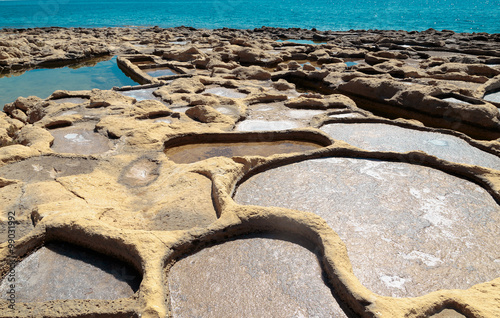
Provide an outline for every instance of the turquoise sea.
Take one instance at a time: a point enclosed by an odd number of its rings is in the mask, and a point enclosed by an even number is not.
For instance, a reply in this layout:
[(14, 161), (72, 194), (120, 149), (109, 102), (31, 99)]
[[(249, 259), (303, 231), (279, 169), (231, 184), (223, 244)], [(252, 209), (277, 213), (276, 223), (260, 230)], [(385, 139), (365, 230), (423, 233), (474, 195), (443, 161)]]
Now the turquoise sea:
[(56, 26), (65, 27), (145, 26), (171, 27), (184, 25), (199, 28), (252, 28), (264, 26), (314, 28), (321, 30), (379, 29), (414, 30), (420, 31), (432, 28), (439, 30), (446, 29), (458, 32), (477, 32), (500, 33), (500, 0), (306, 0), (163, 0), (155, 1), (121, 0), (0, 0), (0, 28), (18, 28)]

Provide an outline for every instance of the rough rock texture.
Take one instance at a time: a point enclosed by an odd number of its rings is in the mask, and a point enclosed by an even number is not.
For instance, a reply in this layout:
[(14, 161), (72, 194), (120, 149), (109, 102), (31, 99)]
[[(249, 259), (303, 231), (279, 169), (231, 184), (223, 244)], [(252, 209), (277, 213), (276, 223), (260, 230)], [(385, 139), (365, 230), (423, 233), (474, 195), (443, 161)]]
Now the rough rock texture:
[[(0, 308), (1, 317), (81, 317), (287, 316), (409, 317), (500, 317), (499, 261), (500, 127), (497, 95), (500, 89), (500, 38), (498, 34), (457, 34), (450, 31), (355, 31), (343, 32), (276, 28), (201, 30), (185, 27), (167, 29), (153, 28), (48, 29), (0, 30), (0, 70), (4, 73), (73, 63), (99, 55), (115, 54), (120, 67), (142, 85), (90, 91), (56, 91), (47, 99), (26, 95), (5, 106), (0, 116)], [(112, 264), (118, 262), (136, 273), (129, 282), (129, 270), (114, 272)], [(306, 44), (275, 41), (289, 38), (323, 42)], [(154, 78), (150, 72), (168, 68), (169, 72)], [(56, 290), (51, 287), (57, 275), (63, 275)], [(9, 275), (16, 275), (16, 287), (9, 286)], [(70, 246), (53, 253), (55, 244)], [(48, 260), (63, 266), (46, 268)]]

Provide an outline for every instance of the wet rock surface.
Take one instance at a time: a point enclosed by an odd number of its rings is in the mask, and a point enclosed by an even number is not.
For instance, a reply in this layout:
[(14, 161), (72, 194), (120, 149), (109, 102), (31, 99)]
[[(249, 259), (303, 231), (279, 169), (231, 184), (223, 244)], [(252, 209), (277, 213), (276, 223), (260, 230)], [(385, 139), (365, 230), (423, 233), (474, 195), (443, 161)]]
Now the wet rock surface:
[[(169, 272), (169, 287), (173, 317), (184, 317), (203, 316), (208, 317), (261, 316), (344, 317), (348, 317), (337, 303), (329, 287), (325, 285), (318, 259), (314, 253), (299, 245), (270, 236), (242, 238), (204, 249), (177, 262)], [(200, 293), (205, 297), (199, 297)]]
[(199, 161), (214, 157), (257, 156), (271, 156), (277, 154), (282, 154), (298, 152), (303, 152), (319, 148), (320, 145), (311, 143), (294, 141), (277, 141), (275, 142), (251, 142), (229, 143), (192, 144), (168, 149), (165, 152), (170, 159), (177, 163), (190, 163)]
[[(37, 288), (21, 289), (15, 310), (11, 310), (5, 295), (0, 298), (0, 312), (7, 317), (61, 317), (74, 316), (131, 317), (239, 316), (366, 317), (499, 317), (499, 235), (500, 170), (498, 165), (500, 118), (496, 96), (500, 87), (500, 43), (498, 34), (459, 34), (448, 31), (328, 31), (276, 28), (201, 30), (188, 27), (156, 28), (52, 28), (0, 31), (0, 72), (9, 75), (38, 67), (53, 67), (80, 62), (102, 55), (117, 55), (117, 67), (141, 85), (118, 87), (108, 90), (55, 91), (49, 98), (20, 97), (0, 113), (0, 276), (5, 279), (12, 268), (20, 269), (20, 278)], [(118, 257), (141, 269), (141, 288), (110, 272), (108, 256)], [(104, 253), (95, 260), (89, 251), (75, 247), (53, 248), (53, 240), (85, 246)], [(48, 291), (57, 281), (64, 282), (51, 299)], [(288, 233), (291, 241), (279, 239), (278, 233)]]
[(498, 217), (499, 207), (486, 191), (473, 183), (453, 177), (436, 170), (404, 163), (395, 163), (373, 160), (332, 158), (306, 161), (269, 170), (251, 178), (240, 186), (236, 192), (235, 199), (237, 203), (285, 207), (318, 214), (339, 234), (346, 244), (355, 274), (368, 288), (382, 295), (397, 297), (420, 296), (438, 289), (466, 289), (482, 281), (493, 279), (500, 268), (495, 238), (499, 237)]

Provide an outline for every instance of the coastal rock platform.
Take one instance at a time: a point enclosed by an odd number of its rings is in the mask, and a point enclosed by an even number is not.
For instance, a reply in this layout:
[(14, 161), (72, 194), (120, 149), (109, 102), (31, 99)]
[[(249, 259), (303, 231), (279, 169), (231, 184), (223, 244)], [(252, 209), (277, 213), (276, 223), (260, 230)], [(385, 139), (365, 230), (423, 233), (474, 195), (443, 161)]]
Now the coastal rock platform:
[(167, 29), (155, 28), (46, 29), (0, 30), (0, 72), (12, 75), (32, 69), (68, 65), (100, 56), (116, 55), (119, 68), (139, 84), (132, 86), (75, 91), (55, 90), (50, 97), (23, 96), (3, 107), (0, 124), (0, 317), (436, 317), (500, 317), (500, 102), (500, 34), (460, 34), (445, 30), (416, 32), (367, 30), (341, 32), (277, 28), (204, 30), (185, 27)]

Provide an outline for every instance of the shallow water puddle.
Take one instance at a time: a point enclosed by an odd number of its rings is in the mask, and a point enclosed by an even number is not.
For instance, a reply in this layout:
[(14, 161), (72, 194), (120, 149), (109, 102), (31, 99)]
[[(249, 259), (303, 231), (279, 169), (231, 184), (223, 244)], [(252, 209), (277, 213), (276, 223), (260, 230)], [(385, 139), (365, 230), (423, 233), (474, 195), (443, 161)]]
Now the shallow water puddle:
[(157, 97), (153, 95), (153, 92), (159, 88), (155, 87), (153, 88), (142, 89), (138, 89), (123, 91), (118, 91), (118, 93), (122, 94), (122, 95), (135, 98), (137, 101), (148, 100), (155, 100), (159, 99)]
[(171, 268), (168, 279), (173, 317), (323, 317), (347, 317), (332, 295), (332, 291), (323, 283), (321, 270), (316, 255), (307, 249), (297, 244), (267, 236), (268, 237), (247, 237), (206, 248), (179, 261)]
[(83, 124), (77, 124), (73, 126), (56, 129), (50, 131), (54, 138), (54, 141), (51, 147), (53, 151), (61, 153), (67, 153), (82, 154), (86, 155), (103, 153), (109, 150), (113, 147), (113, 143), (106, 137), (93, 131), (94, 124), (90, 123), (85, 123)]
[(286, 140), (288, 141), (261, 142), (205, 143), (184, 145), (171, 148), (165, 150), (165, 154), (172, 160), (177, 163), (192, 163), (214, 157), (255, 156), (270, 156), (276, 154), (281, 154), (299, 152), (304, 152), (322, 147), (316, 143)]
[(276, 42), (277, 42), (296, 43), (297, 44), (307, 44), (316, 45), (328, 43), (325, 41), (316, 41), (310, 40), (292, 39), (288, 39), (286, 40), (276, 40)]
[(234, 89), (230, 89), (223, 87), (213, 87), (215, 88), (210, 88), (206, 89), (203, 93), (207, 93), (230, 98), (244, 98), (248, 95), (247, 94), (241, 93), (238, 91)]
[(178, 73), (167, 67), (163, 67), (165, 68), (156, 68), (152, 69), (144, 70), (147, 74), (153, 77), (170, 76), (175, 75), (179, 74)]
[(110, 58), (108, 57), (106, 61), (102, 58), (93, 60), (60, 68), (35, 69), (25, 72), (18, 76), (13, 76), (5, 75), (0, 78), (0, 87), (2, 87), (2, 93), (0, 96), (0, 106), (3, 109), (4, 104), (15, 101), (20, 95), (25, 97), (33, 95), (37, 96), (41, 98), (46, 98), (57, 90), (90, 90), (94, 88), (103, 89), (109, 89), (115, 86), (137, 85), (137, 83), (123, 73), (119, 68), (116, 62), (116, 57)]
[(475, 148), (462, 139), (449, 135), (403, 128), (393, 125), (375, 123), (337, 124), (324, 125), (321, 130), (328, 134), (334, 139), (342, 140), (354, 146), (373, 151), (391, 151), (404, 152), (416, 150), (420, 150), (437, 157), (453, 162), (477, 165), (500, 170), (500, 158), (494, 155)]
[[(49, 243), (23, 260), (15, 268), (16, 278), (16, 302), (39, 302), (63, 299), (116, 299), (130, 297), (138, 290), (141, 279), (141, 275), (129, 265), (106, 256), (80, 247), (64, 243)], [(7, 278), (0, 283), (0, 294), (3, 299), (8, 299), (9, 283)]]
[(241, 204), (282, 207), (315, 213), (324, 219), (339, 235), (346, 244), (355, 275), (367, 287), (376, 293), (388, 296), (401, 297), (419, 296), (440, 289), (466, 289), (475, 284), (488, 281), (497, 277), (500, 270), (500, 246), (496, 243), (500, 238), (500, 207), (484, 189), (471, 182), (451, 176), (435, 169), (403, 163), (344, 158), (325, 158), (305, 161), (269, 170), (251, 177), (236, 190), (235, 201)]

